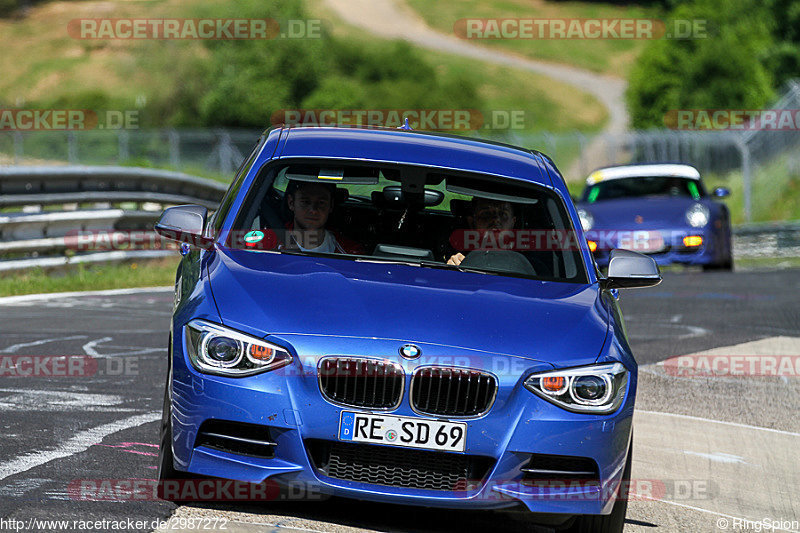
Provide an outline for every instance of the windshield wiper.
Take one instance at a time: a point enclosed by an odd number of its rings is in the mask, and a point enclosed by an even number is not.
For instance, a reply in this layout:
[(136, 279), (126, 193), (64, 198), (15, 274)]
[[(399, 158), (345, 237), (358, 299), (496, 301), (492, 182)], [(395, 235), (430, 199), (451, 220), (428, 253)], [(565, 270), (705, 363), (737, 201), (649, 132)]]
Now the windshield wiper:
[(426, 260), (421, 260), (410, 258), (406, 259), (400, 258), (380, 257), (368, 255), (348, 254), (303, 251), (299, 250), (278, 250), (282, 254), (303, 256), (337, 258), (354, 260), (358, 262), (367, 262), (385, 264), (399, 264), (403, 265), (437, 269), (454, 270), (462, 272), (496, 275), (502, 275), (504, 271), (499, 271), (454, 265), (441, 262)]
[(432, 268), (453, 270), (457, 270), (461, 272), (478, 273), (483, 274), (500, 275), (500, 272), (496, 271), (480, 269), (472, 267), (467, 267), (459, 265), (454, 265), (440, 262), (428, 261), (420, 261), (420, 265), (425, 267)]

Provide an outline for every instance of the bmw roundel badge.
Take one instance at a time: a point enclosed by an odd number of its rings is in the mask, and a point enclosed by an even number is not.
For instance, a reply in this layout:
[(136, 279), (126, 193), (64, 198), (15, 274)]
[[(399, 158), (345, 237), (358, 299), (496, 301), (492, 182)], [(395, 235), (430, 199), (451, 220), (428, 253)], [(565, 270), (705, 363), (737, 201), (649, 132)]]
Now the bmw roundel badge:
[(421, 349), (415, 345), (411, 344), (407, 344), (402, 346), (399, 350), (401, 356), (407, 359), (415, 359), (421, 355)]

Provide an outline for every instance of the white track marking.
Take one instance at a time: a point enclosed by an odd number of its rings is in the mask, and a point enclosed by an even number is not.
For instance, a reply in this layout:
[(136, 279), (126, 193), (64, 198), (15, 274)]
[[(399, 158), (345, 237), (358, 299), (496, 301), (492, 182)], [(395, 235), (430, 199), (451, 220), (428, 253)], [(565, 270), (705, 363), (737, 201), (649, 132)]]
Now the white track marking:
[(715, 462), (726, 463), (734, 463), (749, 464), (741, 457), (736, 455), (720, 452), (710, 453), (706, 453), (684, 450), (683, 453), (689, 455), (701, 457)]
[[(625, 317), (626, 322), (644, 323), (648, 323), (652, 326), (664, 328), (669, 331), (670, 338), (678, 334), (676, 338), (682, 340), (710, 335), (711, 331), (709, 329), (698, 326), (683, 324), (679, 322), (681, 315), (675, 315), (667, 322), (655, 320), (651, 315), (644, 316), (638, 315), (629, 315)], [(639, 334), (641, 335), (630, 335), (631, 338), (640, 339), (652, 339), (651, 335)], [(688, 330), (688, 333), (677, 334), (676, 329)], [(677, 316), (679, 320), (675, 320)]]
[(121, 356), (135, 356), (164, 351), (165, 348), (149, 348), (118, 346), (110, 346), (110, 348), (129, 348), (129, 350), (118, 352), (100, 353), (95, 349), (99, 344), (103, 344), (112, 341), (113, 337), (104, 337), (86, 343), (82, 348), (87, 355), (97, 358)]
[(312, 533), (328, 533), (324, 530), (312, 529), (286, 525), (281, 523), (275, 524), (263, 522), (232, 522), (237, 524), (244, 525), (262, 526), (271, 527), (282, 529), (307, 532)]
[(75, 335), (73, 336), (52, 338), (35, 341), (16, 344), (0, 350), (0, 353), (12, 353), (17, 351), (21, 348), (33, 346), (37, 346), (53, 342), (82, 339), (87, 338), (87, 335)]
[(732, 422), (716, 420), (707, 418), (671, 413), (636, 409), (636, 412), (646, 414), (666, 416), (710, 423), (726, 425), (746, 429), (762, 431), (785, 435), (797, 437), (800, 437), (800, 433), (793, 432), (762, 427)]
[[(698, 507), (686, 504), (665, 500), (650, 498), (644, 495), (640, 495), (636, 494), (635, 496), (642, 499), (648, 499), (657, 502), (664, 503), (676, 506), (725, 518), (732, 520), (730, 521), (744, 519), (756, 523), (761, 522), (761, 520), (752, 520), (741, 517), (736, 517), (725, 513), (721, 513)], [(786, 531), (790, 533), (800, 533), (800, 532), (793, 530), (777, 529), (774, 531)]]
[(84, 344), (82, 348), (87, 355), (95, 357), (101, 357), (104, 355), (97, 352), (95, 348), (98, 344), (101, 344), (113, 340), (112, 337), (102, 337), (104, 338), (97, 339)]
[[(634, 415), (635, 437), (632, 479), (649, 479), (697, 481), (717, 487), (709, 493), (688, 494), (689, 498), (679, 497), (649, 498), (671, 505), (676, 511), (664, 509), (653, 516), (663, 512), (673, 520), (690, 520), (685, 510), (690, 509), (729, 519), (747, 520), (757, 523), (765, 516), (780, 520), (796, 515), (798, 509), (797, 500), (791, 496), (797, 493), (800, 482), (796, 468), (795, 450), (800, 442), (798, 433), (692, 416), (660, 412), (636, 410)], [(706, 531), (709, 527), (700, 527), (695, 524), (691, 531)], [(784, 524), (784, 528), (798, 529)], [(729, 525), (727, 529), (737, 529)]]
[(124, 402), (122, 396), (103, 394), (96, 394), (81, 392), (49, 390), (39, 390), (4, 388), (0, 390), (0, 395), (8, 392), (9, 396), (0, 398), (0, 410), (24, 410), (29, 411), (34, 410), (54, 412), (73, 411), (79, 409), (83, 409), (87, 411), (116, 412), (123, 412), (131, 410), (117, 407)]
[(71, 456), (84, 451), (113, 433), (155, 421), (160, 419), (161, 414), (157, 412), (144, 413), (79, 432), (60, 446), (52, 450), (36, 452), (20, 456), (0, 464), (0, 480), (29, 470), (55, 460)]
[(679, 335), (677, 339), (685, 339), (698, 337), (703, 336), (710, 334), (710, 330), (698, 326), (680, 325), (690, 331), (690, 333)]
[(82, 291), (55, 293), (47, 293), (0, 297), (0, 305), (34, 302), (36, 301), (85, 296), (102, 296), (123, 295), (153, 292), (174, 292), (174, 286), (158, 286), (156, 287), (135, 288), (127, 289), (117, 289), (94, 291)]
[(29, 491), (37, 489), (46, 483), (54, 481), (52, 479), (42, 478), (32, 478), (30, 479), (26, 479), (18, 480), (0, 488), (0, 496), (5, 497), (20, 497)]

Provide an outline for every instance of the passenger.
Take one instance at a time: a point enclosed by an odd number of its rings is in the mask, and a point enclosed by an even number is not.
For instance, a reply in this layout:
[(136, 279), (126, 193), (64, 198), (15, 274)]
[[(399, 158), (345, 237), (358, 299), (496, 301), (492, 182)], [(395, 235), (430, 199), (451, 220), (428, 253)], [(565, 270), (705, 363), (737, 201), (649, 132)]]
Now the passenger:
[(287, 205), (293, 216), (293, 220), (287, 224), (286, 242), (278, 249), (297, 250), (308, 252), (354, 254), (363, 254), (363, 249), (358, 243), (348, 240), (335, 232), (326, 229), (326, 225), (334, 207), (336, 185), (307, 182), (290, 181), (286, 191)]
[[(471, 230), (486, 230), (501, 231), (514, 229), (516, 222), (513, 205), (509, 202), (505, 201), (487, 199), (475, 196), (472, 200), (472, 215), (466, 218)], [(459, 266), (465, 258), (464, 254), (460, 252), (456, 252), (449, 257), (446, 264)]]

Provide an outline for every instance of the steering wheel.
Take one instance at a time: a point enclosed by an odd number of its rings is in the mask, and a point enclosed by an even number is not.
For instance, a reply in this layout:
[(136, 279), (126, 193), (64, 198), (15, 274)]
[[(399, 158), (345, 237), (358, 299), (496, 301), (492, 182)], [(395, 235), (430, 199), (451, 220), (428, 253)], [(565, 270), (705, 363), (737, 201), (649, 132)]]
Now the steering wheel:
[(469, 253), (461, 263), (461, 266), (473, 268), (535, 276), (536, 272), (534, 268), (525, 256), (518, 252), (507, 250), (495, 250), (491, 251), (473, 251)]

